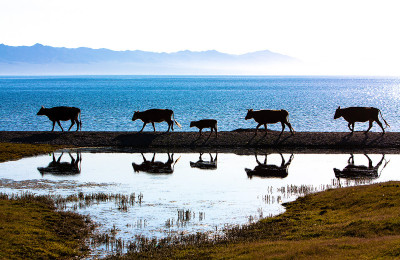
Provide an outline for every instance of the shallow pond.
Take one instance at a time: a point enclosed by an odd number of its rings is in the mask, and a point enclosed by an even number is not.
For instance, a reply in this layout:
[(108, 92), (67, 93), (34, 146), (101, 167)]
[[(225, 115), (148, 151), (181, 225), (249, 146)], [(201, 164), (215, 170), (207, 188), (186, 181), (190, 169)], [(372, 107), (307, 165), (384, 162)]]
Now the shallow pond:
[(284, 153), (242, 155), (230, 153), (156, 153), (126, 153), (84, 152), (72, 151), (34, 157), (0, 164), (0, 193), (14, 193), (29, 191), (37, 194), (72, 195), (81, 196), (100, 193), (127, 198), (124, 203), (114, 200), (94, 200), (90, 203), (78, 201), (68, 203), (65, 207), (83, 214), (89, 214), (93, 220), (101, 224), (100, 231), (113, 230), (117, 237), (126, 241), (133, 240), (136, 235), (161, 238), (171, 235), (201, 232), (210, 232), (210, 236), (220, 232), (225, 226), (245, 224), (266, 217), (276, 215), (284, 211), (283, 203), (295, 200), (299, 196), (309, 193), (342, 186), (367, 184), (392, 180), (400, 180), (400, 155), (396, 154), (292, 154)]

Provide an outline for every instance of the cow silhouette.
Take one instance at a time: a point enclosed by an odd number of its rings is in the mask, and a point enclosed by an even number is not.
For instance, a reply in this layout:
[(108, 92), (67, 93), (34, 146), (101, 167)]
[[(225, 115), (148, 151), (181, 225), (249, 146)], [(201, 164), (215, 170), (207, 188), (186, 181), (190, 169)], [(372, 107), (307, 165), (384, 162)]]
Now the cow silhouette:
[(365, 122), (369, 121), (369, 128), (365, 132), (367, 134), (372, 127), (375, 120), (382, 130), (382, 133), (385, 133), (385, 129), (379, 119), (379, 114), (387, 127), (389, 125), (383, 117), (381, 112), (378, 108), (370, 107), (356, 107), (340, 108), (340, 105), (335, 112), (334, 119), (339, 119), (337, 118), (343, 117), (348, 123), (348, 127), (352, 134), (354, 131), (355, 122)]
[(373, 166), (372, 160), (370, 158), (367, 154), (363, 154), (367, 157), (368, 161), (368, 166), (362, 165), (355, 165), (354, 162), (354, 156), (351, 152), (349, 159), (348, 160), (348, 165), (342, 170), (335, 168), (333, 169), (335, 174), (336, 179), (337, 178), (341, 178), (353, 180), (358, 179), (374, 179), (379, 178), (380, 175), (379, 168), (385, 160), (385, 163), (381, 171), (384, 169), (389, 162), (385, 158), (383, 153), (381, 159), (377, 164), (376, 166)]
[(76, 160), (71, 154), (72, 153), (68, 153), (71, 159), (71, 162), (61, 162), (61, 159), (63, 155), (63, 153), (59, 156), (57, 160), (56, 160), (54, 152), (52, 155), (52, 160), (48, 165), (47, 167), (39, 167), (37, 168), (38, 170), (41, 174), (43, 176), (46, 174), (56, 175), (60, 176), (73, 175), (80, 174), (81, 172), (81, 162), (82, 160), (80, 152), (77, 152), (77, 156)]
[(216, 152), (215, 159), (212, 157), (211, 153), (209, 153), (210, 157), (210, 160), (208, 161), (204, 161), (202, 158), (203, 153), (200, 153), (199, 160), (196, 162), (190, 162), (190, 166), (193, 168), (196, 168), (206, 170), (216, 170), (217, 168), (217, 156), (218, 154)]
[(286, 178), (288, 175), (288, 169), (294, 157), (292, 153), (288, 161), (286, 162), (282, 154), (280, 152), (279, 154), (281, 157), (281, 164), (280, 166), (271, 164), (267, 164), (267, 158), (268, 154), (265, 155), (265, 159), (263, 164), (258, 159), (257, 154), (255, 154), (256, 161), (258, 165), (252, 170), (247, 168), (245, 168), (247, 175), (250, 179), (254, 176), (265, 178)]
[(154, 123), (157, 122), (157, 123), (164, 122), (164, 121), (168, 123), (168, 128), (167, 132), (169, 132), (171, 128), (173, 132), (173, 128), (174, 122), (178, 127), (182, 128), (180, 124), (175, 120), (173, 111), (168, 109), (150, 109), (145, 111), (139, 112), (141, 111), (135, 111), (132, 118), (132, 121), (137, 121), (135, 120), (139, 119), (143, 121), (143, 126), (141, 130), (138, 132), (142, 132), (147, 123), (151, 123), (155, 132), (156, 131)]
[(74, 107), (67, 107), (63, 106), (50, 108), (45, 108), (43, 105), (39, 111), (38, 111), (37, 115), (40, 116), (44, 115), (48, 117), (52, 122), (52, 130), (50, 131), (54, 131), (55, 124), (57, 121), (57, 123), (63, 132), (64, 130), (60, 122), (61, 121), (66, 121), (70, 120), (71, 121), (71, 125), (68, 130), (69, 131), (76, 122), (77, 127), (76, 131), (77, 131), (82, 128), (82, 123), (80, 118), (81, 112), (82, 111), (78, 108)]
[(174, 167), (177, 162), (180, 158), (180, 156), (175, 162), (173, 158), (174, 154), (170, 155), (168, 152), (168, 158), (167, 162), (155, 161), (155, 157), (156, 153), (153, 153), (152, 161), (148, 161), (143, 154), (144, 153), (141, 153), (143, 160), (144, 161), (140, 164), (132, 163), (133, 168), (135, 173), (136, 172), (144, 172), (152, 174), (172, 174), (174, 171)]
[(258, 110), (254, 111), (253, 109), (249, 109), (245, 118), (245, 120), (254, 119), (258, 124), (256, 127), (255, 135), (256, 133), (257, 135), (257, 131), (260, 126), (264, 125), (266, 132), (267, 130), (267, 124), (274, 124), (280, 122), (282, 126), (282, 131), (281, 129), (280, 135), (282, 135), (286, 125), (288, 126), (290, 131), (292, 135), (294, 134), (294, 130), (291, 125), (289, 121), (289, 112), (283, 109), (279, 110)]

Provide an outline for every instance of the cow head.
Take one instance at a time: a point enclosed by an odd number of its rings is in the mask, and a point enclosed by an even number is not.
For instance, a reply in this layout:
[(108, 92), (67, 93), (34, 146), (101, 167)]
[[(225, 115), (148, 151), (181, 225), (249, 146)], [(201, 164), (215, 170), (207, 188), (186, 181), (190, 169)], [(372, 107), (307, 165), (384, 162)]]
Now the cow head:
[(43, 105), (39, 111), (38, 111), (37, 115), (45, 115), (46, 113), (45, 114), (46, 110), (46, 109)]
[(195, 122), (196, 124), (196, 121), (191, 121), (190, 126), (191, 127), (192, 127), (196, 126)]
[(340, 118), (342, 115), (340, 105), (336, 110), (334, 117), (334, 119)]
[(247, 116), (246, 114), (245, 120), (247, 120), (253, 118), (253, 109), (248, 109)]
[(139, 119), (139, 111), (135, 111), (132, 118), (132, 121), (134, 121), (138, 119)]

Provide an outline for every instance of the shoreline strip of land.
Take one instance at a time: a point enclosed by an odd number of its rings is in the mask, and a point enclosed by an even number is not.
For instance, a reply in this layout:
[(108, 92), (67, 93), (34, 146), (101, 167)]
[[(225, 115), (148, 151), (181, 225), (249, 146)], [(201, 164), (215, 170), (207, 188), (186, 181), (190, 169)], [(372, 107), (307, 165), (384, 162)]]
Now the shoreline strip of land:
[(85, 147), (89, 148), (102, 147), (140, 149), (208, 149), (212, 150), (219, 149), (236, 149), (240, 150), (247, 149), (271, 149), (292, 150), (296, 151), (317, 149), (338, 150), (360, 150), (364, 149), (378, 151), (400, 152), (400, 132), (388, 132), (384, 134), (377, 132), (371, 132), (366, 134), (363, 132), (356, 132), (352, 134), (344, 132), (298, 132), (293, 135), (288, 132), (284, 132), (281, 136), (279, 132), (271, 131), (260, 131), (256, 134), (250, 130), (241, 130), (243, 131), (219, 132), (216, 138), (215, 133), (205, 132), (200, 136), (198, 132), (110, 132), (90, 131), (68, 132), (30, 131), (0, 131), (0, 142), (5, 143), (43, 144), (56, 145), (67, 147)]

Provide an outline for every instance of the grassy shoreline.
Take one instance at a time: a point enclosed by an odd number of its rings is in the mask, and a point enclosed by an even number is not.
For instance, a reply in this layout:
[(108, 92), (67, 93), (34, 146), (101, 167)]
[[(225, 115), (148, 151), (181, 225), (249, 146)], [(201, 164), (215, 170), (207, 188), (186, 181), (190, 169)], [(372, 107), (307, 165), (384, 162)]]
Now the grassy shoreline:
[[(140, 258), (175, 259), (225, 259), (229, 258), (254, 259), (309, 259), (332, 258), (336, 259), (351, 258), (380, 258), (391, 259), (400, 257), (400, 185), (400, 181), (378, 184), (337, 189), (308, 195), (286, 205), (286, 212), (276, 217), (265, 219), (251, 225), (229, 230), (227, 234), (227, 240), (160, 247), (149, 246), (140, 252), (132, 252), (122, 256), (114, 256), (109, 258), (135, 259)], [(0, 258), (68, 258), (81, 257), (87, 252), (83, 241), (89, 234), (90, 224), (84, 217), (73, 213), (57, 212), (50, 202), (43, 198), (31, 198), (7, 199), (4, 194), (0, 199)], [(63, 147), (58, 145), (36, 144), (20, 144), (0, 143), (0, 161), (15, 160), (23, 157), (52, 152)], [(53, 228), (70, 226), (74, 222), (78, 230), (84, 231), (78, 237), (76, 232), (72, 232), (68, 229)]]
[(400, 198), (400, 182), (390, 182), (386, 183), (336, 189), (308, 195), (286, 205), (286, 212), (278, 216), (264, 219), (254, 224), (240, 228), (228, 230), (226, 240), (214, 242), (202, 242), (191, 245), (177, 245), (160, 248), (148, 247), (142, 252), (132, 252), (120, 257), (112, 258), (131, 259), (143, 258), (168, 259), (310, 259), (320, 259), (324, 258), (337, 259), (368, 259), (377, 258), (392, 259), (400, 257)]

